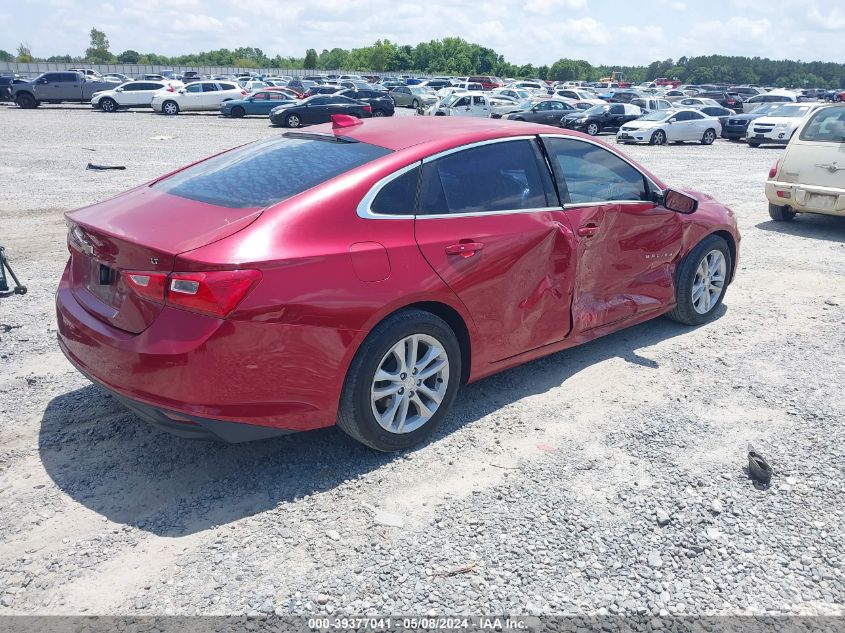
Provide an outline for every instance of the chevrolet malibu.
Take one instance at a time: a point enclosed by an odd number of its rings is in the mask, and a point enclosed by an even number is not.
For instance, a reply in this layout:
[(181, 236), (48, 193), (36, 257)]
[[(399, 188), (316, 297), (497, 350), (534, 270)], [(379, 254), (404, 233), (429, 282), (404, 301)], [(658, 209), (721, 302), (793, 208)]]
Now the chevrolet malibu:
[(623, 154), (590, 137), (538, 124), (457, 117), (357, 119), (335, 114), (333, 123), (281, 134), (213, 156), (103, 202), (67, 213), (69, 258), (56, 296), (60, 348), (78, 369), (147, 421), (182, 436), (240, 441), (335, 425), (370, 447), (386, 452), (407, 448), (428, 438), (448, 413), (461, 385), (662, 315), (693, 326), (714, 318), (736, 269), (739, 238), (733, 212), (706, 194), (674, 189)]

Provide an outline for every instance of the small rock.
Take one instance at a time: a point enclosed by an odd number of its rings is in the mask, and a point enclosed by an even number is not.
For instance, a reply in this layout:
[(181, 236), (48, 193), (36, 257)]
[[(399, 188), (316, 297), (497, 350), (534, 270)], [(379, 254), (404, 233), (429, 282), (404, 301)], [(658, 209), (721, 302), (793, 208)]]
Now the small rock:
[(651, 551), (648, 555), (648, 564), (650, 568), (658, 569), (662, 567), (663, 563), (662, 559), (657, 551)]
[(668, 524), (671, 520), (669, 513), (662, 509), (656, 509), (656, 516), (657, 522), (659, 526), (664, 526)]
[(330, 530), (326, 531), (326, 536), (333, 541), (339, 541), (341, 537), (339, 533), (335, 530)]
[(713, 499), (710, 504), (710, 510), (715, 514), (721, 514), (724, 509), (722, 502), (717, 499)]
[(317, 604), (324, 605), (328, 603), (329, 599), (330, 598), (326, 595), (324, 594), (320, 594), (316, 597), (315, 601)]
[(14, 596), (10, 594), (5, 594), (0, 600), (0, 604), (5, 607), (10, 607), (13, 605), (14, 601)]

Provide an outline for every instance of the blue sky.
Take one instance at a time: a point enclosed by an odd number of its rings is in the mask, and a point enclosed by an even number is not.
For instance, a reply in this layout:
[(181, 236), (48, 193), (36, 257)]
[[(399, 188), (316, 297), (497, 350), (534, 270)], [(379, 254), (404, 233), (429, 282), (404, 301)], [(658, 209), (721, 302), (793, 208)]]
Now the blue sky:
[(379, 38), (410, 44), (446, 36), (457, 36), (495, 49), (513, 63), (550, 63), (561, 57), (582, 58), (594, 63), (641, 64), (660, 59), (713, 53), (837, 62), (845, 61), (845, 3), (841, 0), (715, 0), (634, 0), (630, 2), (589, 0), (331, 0), (244, 0), (145, 0), (128, 3), (92, 0), (18, 0), (0, 5), (0, 48), (13, 52), (20, 41), (29, 43), (34, 55), (81, 54), (88, 45), (88, 32), (93, 25), (107, 33), (113, 53), (129, 49), (170, 55), (224, 47), (255, 46), (270, 54), (303, 56), (305, 48), (348, 48), (367, 45)]

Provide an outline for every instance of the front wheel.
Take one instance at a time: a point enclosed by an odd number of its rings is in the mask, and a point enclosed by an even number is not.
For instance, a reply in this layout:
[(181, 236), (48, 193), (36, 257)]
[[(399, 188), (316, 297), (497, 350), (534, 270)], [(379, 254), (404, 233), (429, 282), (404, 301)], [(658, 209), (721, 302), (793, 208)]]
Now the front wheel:
[(162, 112), (166, 115), (171, 116), (179, 114), (179, 108), (178, 104), (174, 101), (165, 101), (162, 105)]
[(34, 96), (28, 93), (23, 93), (16, 96), (15, 101), (18, 106), (23, 109), (31, 109), (37, 107), (37, 102)]
[(732, 265), (730, 250), (725, 240), (719, 236), (711, 235), (702, 240), (680, 263), (676, 276), (676, 307), (667, 314), (668, 318), (689, 325), (700, 325), (711, 319), (724, 297)]
[(238, 106), (236, 106), (231, 109), (231, 118), (243, 118), (245, 115), (245, 108)]
[(117, 104), (115, 100), (111, 98), (106, 97), (100, 101), (100, 105), (101, 109), (105, 112), (112, 113), (117, 111)]
[(419, 101), (416, 99), (414, 99), (411, 104), (411, 107), (416, 110), (419, 109), (420, 105)]
[(662, 145), (666, 143), (666, 133), (662, 130), (656, 130), (653, 134), (650, 140), (650, 144), (655, 145)]
[(772, 219), (777, 222), (786, 222), (791, 221), (796, 217), (796, 212), (792, 211), (789, 207), (775, 205), (769, 202), (769, 214)]
[(716, 135), (715, 130), (711, 129), (707, 129), (704, 133), (700, 142), (704, 145), (711, 145), (715, 141)]
[(341, 429), (358, 441), (374, 449), (385, 452), (406, 449), (423, 441), (433, 433), (446, 415), (456, 396), (461, 376), (461, 352), (455, 334), (446, 322), (429, 312), (413, 309), (396, 313), (378, 325), (363, 342), (349, 368), (341, 396), (337, 422)]
[(298, 115), (294, 114), (289, 114), (285, 119), (285, 126), (291, 128), (297, 128), (301, 126), (301, 119)]
[(760, 145), (760, 143), (756, 142), (748, 141), (748, 146), (752, 148), (758, 148)]
[(591, 123), (587, 125), (586, 130), (587, 134), (594, 136), (598, 135), (600, 129), (598, 124), (596, 123)]

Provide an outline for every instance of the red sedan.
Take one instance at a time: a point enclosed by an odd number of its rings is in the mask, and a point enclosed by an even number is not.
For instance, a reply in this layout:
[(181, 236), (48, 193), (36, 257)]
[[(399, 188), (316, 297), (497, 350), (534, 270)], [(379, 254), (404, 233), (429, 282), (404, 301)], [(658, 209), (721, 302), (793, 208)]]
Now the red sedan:
[(613, 148), (590, 137), (545, 126), (486, 119), (417, 117), (360, 121), (336, 115), (334, 123), (282, 134), (213, 156), (108, 200), (68, 213), (70, 258), (56, 294), (60, 347), (75, 366), (147, 420), (182, 436), (241, 441), (338, 424), (348, 434), (378, 451), (408, 448), (429, 436), (448, 412), (460, 385), (664, 314), (686, 324), (701, 324), (714, 316), (736, 269), (739, 238), (733, 212), (705, 194), (675, 190)]

